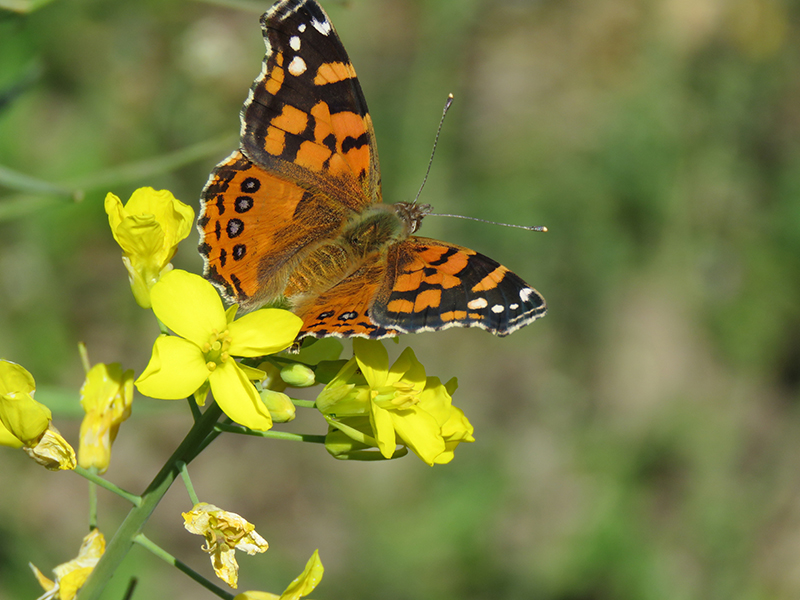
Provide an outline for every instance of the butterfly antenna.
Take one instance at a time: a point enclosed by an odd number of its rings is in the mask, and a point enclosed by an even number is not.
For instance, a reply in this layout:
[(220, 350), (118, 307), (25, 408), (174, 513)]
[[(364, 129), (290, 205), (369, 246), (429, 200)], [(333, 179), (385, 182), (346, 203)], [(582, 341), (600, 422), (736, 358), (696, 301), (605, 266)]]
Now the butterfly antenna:
[(447, 98), (435, 137), (431, 154), (425, 175), (418, 192), (412, 204), (416, 204), (426, 183), (431, 170), (433, 160), (438, 143), (440, 135), (446, 115), (454, 99), (453, 93), (449, 93)]
[[(433, 160), (445, 118), (453, 102), (454, 98), (451, 92), (447, 98), (435, 137), (431, 154), (424, 178), (417, 194), (412, 204), (416, 205), (429, 176)], [(529, 231), (547, 232), (549, 230), (544, 226), (528, 226), (496, 222), (478, 218), (454, 214), (426, 213), (427, 216), (434, 216), (458, 218), (480, 222), (488, 224), (522, 229)]]
[(528, 226), (498, 222), (467, 216), (454, 214), (429, 213), (425, 216), (451, 217), (475, 221), (488, 224), (521, 229), (529, 231), (547, 232), (548, 228), (545, 226)]

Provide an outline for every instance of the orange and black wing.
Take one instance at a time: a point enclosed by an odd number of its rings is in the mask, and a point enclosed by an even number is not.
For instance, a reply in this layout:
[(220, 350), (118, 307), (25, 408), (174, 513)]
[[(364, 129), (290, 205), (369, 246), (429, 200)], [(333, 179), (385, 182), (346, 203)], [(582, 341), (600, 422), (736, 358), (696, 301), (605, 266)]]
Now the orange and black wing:
[(547, 309), (543, 297), (514, 273), (488, 257), (466, 248), (429, 238), (412, 237), (390, 247), (387, 254), (376, 257), (326, 293), (311, 300), (296, 312), (305, 322), (298, 337), (311, 336), (361, 337), (380, 338), (406, 333), (434, 331), (455, 327), (478, 327), (500, 336), (507, 335), (543, 316)]
[(507, 335), (545, 315), (546, 305), (544, 298), (518, 276), (492, 259), (469, 249), (437, 240), (419, 237), (412, 237), (389, 248), (385, 283), (376, 296), (370, 311), (372, 322), (380, 328), (406, 333), (442, 330), (452, 327), (478, 327), (500, 336)]
[(380, 200), (380, 181), (374, 134), (361, 88), (341, 42), (326, 14), (314, 0), (283, 0), (260, 18), (267, 48), (261, 75), (255, 80), (241, 113), (241, 148), (216, 167), (202, 193), (198, 227), (201, 237), (199, 248), (205, 262), (205, 276), (220, 289), (228, 300), (240, 303), (244, 309), (253, 309), (280, 296), (295, 265), (321, 241), (336, 238), (349, 219), (367, 206)]

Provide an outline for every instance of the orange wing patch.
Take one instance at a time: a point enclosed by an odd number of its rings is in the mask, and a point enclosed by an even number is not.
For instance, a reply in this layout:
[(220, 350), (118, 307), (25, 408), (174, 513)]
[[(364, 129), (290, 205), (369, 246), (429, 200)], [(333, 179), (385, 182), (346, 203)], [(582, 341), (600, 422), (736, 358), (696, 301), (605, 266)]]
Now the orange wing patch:
[(201, 233), (200, 252), (204, 259), (206, 277), (218, 286), (228, 300), (240, 303), (243, 309), (251, 309), (281, 296), (288, 280), (293, 259), (318, 240), (335, 236), (351, 211), (322, 194), (313, 194), (286, 180), (268, 173), (250, 161), (240, 152), (236, 152), (217, 167), (203, 192), (198, 227)]
[(351, 275), (325, 293), (295, 307), (294, 312), (303, 319), (304, 324), (297, 339), (307, 336), (320, 337), (367, 337), (375, 339), (397, 335), (397, 331), (381, 327), (375, 324), (370, 317), (370, 310), (386, 269), (385, 261), (377, 260), (363, 266)]

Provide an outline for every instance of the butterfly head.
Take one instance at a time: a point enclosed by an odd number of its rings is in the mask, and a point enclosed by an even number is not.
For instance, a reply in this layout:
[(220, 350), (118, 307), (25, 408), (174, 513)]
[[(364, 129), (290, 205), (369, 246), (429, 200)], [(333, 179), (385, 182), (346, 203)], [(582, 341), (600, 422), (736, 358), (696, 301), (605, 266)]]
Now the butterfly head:
[(398, 216), (406, 223), (410, 235), (414, 233), (418, 230), (423, 218), (432, 211), (432, 205), (400, 202), (393, 205)]

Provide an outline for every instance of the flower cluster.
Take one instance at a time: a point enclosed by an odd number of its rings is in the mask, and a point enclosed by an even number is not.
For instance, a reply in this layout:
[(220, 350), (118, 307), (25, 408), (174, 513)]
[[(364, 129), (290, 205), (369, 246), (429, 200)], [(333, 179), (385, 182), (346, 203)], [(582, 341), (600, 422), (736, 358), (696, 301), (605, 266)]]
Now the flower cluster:
[(336, 458), (355, 458), (370, 459), (374, 453), (373, 448), (379, 451), (380, 457), (388, 459), (403, 453), (398, 445), (408, 447), (429, 465), (446, 463), (452, 461), (454, 448), (461, 442), (474, 442), (473, 428), (461, 410), (452, 405), (452, 397), (457, 385), (455, 378), (443, 385), (437, 377), (426, 377), (425, 370), (410, 348), (406, 348), (390, 368), (387, 350), (379, 341), (355, 339), (353, 343), (354, 357), (347, 362), (317, 398), (317, 406), (331, 426), (325, 445)]

